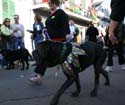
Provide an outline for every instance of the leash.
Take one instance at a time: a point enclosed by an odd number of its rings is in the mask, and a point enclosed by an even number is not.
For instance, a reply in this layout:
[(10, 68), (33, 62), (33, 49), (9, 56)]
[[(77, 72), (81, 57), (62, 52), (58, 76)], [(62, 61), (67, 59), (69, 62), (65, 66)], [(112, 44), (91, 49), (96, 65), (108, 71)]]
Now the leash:
[(43, 32), (45, 40), (51, 40), (51, 39), (46, 29), (43, 29)]
[[(59, 60), (60, 63), (64, 60), (63, 59), (66, 49), (66, 43), (63, 43), (63, 49), (62, 49), (59, 59), (60, 57), (60, 62)], [(59, 65), (58, 63), (57, 68), (55, 75), (57, 78), (60, 68), (60, 64)]]
[(60, 69), (60, 65), (58, 63), (57, 68), (55, 75), (57, 77)]
[[(66, 49), (66, 43), (64, 41), (63, 45), (63, 49), (62, 49), (59, 59), (61, 60), (58, 62), (62, 62), (63, 61), (63, 57), (65, 53)], [(45, 40), (51, 40), (51, 39), (46, 29), (44, 29), (43, 32)], [(57, 78), (60, 68), (60, 63), (59, 65), (58, 63), (57, 68), (55, 75)]]

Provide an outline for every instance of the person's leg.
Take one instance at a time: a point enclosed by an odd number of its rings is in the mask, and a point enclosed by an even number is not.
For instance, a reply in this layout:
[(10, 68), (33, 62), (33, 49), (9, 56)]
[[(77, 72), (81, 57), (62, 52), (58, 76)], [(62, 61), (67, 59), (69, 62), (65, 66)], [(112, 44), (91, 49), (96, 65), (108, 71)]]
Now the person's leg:
[(106, 69), (104, 70), (108, 71), (112, 71), (113, 61), (113, 50), (114, 52), (113, 48), (109, 48), (108, 54), (107, 65)]
[(117, 56), (118, 54), (118, 60), (120, 65), (124, 65), (123, 69), (125, 69), (125, 65), (123, 64), (125, 64), (125, 59), (123, 53), (123, 47), (122, 43), (118, 43), (120, 44), (116, 46)]
[(7, 66), (8, 64), (8, 63), (4, 56), (3, 56), (1, 61), (1, 65), (2, 67), (6, 66), (9, 67)]
[(16, 37), (15, 36), (13, 42), (14, 40), (14, 50), (17, 50), (18, 48), (18, 38)]
[(113, 49), (111, 47), (108, 53), (107, 67), (108, 66), (113, 66)]
[(36, 50), (37, 44), (37, 38), (34, 38), (34, 44)]
[(35, 84), (40, 85), (42, 84), (42, 78), (45, 72), (45, 70), (43, 71), (41, 70), (41, 66), (43, 65), (39, 65), (38, 67), (37, 65), (34, 71), (36, 74), (36, 75), (28, 79), (29, 81)]
[(11, 49), (11, 42), (10, 37), (7, 37), (6, 41), (7, 39), (6, 44), (7, 44), (6, 47), (7, 49)]
[(17, 45), (21, 48), (25, 48), (24, 41), (23, 42), (22, 37), (18, 37), (18, 41), (19, 45)]

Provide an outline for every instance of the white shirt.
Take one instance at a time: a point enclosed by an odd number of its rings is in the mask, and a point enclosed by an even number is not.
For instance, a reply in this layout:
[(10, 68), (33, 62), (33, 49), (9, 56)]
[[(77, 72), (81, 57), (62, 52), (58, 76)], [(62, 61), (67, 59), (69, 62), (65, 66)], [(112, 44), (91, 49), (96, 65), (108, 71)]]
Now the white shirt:
[(73, 25), (71, 25), (69, 26), (70, 30), (71, 39), (75, 38), (74, 37), (74, 35), (76, 27)]
[(24, 26), (23, 25), (19, 23), (20, 24), (13, 24), (11, 27), (13, 31), (16, 31), (17, 29), (17, 32), (14, 32), (14, 36), (17, 37), (24, 37)]

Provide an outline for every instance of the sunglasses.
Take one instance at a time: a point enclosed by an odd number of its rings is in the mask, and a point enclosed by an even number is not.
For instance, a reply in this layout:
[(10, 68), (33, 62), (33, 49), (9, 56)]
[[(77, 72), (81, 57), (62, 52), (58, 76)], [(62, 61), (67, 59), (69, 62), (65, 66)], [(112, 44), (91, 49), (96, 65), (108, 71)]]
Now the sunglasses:
[(6, 21), (4, 22), (11, 22), (8, 20)]
[(20, 19), (18, 18), (13, 18), (16, 19)]

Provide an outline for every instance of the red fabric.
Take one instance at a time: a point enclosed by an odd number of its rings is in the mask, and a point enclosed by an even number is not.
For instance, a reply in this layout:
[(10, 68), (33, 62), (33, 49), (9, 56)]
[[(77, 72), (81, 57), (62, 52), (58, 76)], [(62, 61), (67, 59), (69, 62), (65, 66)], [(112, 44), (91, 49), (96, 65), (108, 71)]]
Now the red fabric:
[(42, 0), (42, 3), (47, 2), (49, 1), (47, 0)]
[(53, 38), (55, 39), (50, 39), (54, 41), (64, 42), (65, 40), (65, 38)]

